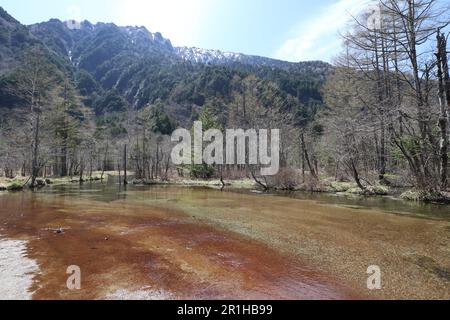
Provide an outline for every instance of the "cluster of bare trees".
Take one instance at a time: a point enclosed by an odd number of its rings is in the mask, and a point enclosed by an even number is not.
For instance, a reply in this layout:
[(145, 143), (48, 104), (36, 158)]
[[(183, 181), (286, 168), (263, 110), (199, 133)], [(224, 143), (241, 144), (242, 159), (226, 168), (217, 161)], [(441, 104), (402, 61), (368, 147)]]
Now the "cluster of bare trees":
[(30, 186), (35, 186), (37, 177), (48, 167), (50, 150), (55, 147), (50, 138), (50, 132), (56, 119), (53, 106), (61, 104), (60, 86), (54, 85), (62, 81), (62, 74), (58, 72), (48, 63), (47, 58), (40, 50), (36, 49), (27, 54), (26, 59), (22, 67), (17, 70), (13, 84), (9, 88), (21, 103), (21, 107), (7, 114), (2, 115), (2, 136), (4, 152), (4, 172), (7, 177), (13, 178), (19, 169), (22, 176), (29, 175)]
[[(141, 125), (137, 130), (137, 134), (132, 139), (132, 146), (133, 148), (130, 157), (131, 164), (135, 171), (135, 175), (136, 179), (150, 181), (160, 180), (167, 181), (169, 178), (170, 170), (172, 169), (170, 156), (171, 154), (171, 145), (170, 136), (158, 134), (146, 130), (145, 125)], [(123, 159), (127, 159), (125, 155)]]
[(402, 174), (406, 170), (413, 179), (414, 187), (433, 192), (448, 189), (448, 115), (450, 104), (450, 89), (448, 61), (447, 35), (443, 32), (449, 24), (448, 12), (438, 5), (438, 0), (378, 0), (374, 24), (374, 12), (355, 17), (353, 28), (344, 36), (345, 51), (337, 62), (337, 69), (325, 88), (325, 99), (329, 108), (322, 120), (326, 128), (325, 142), (332, 150), (334, 166), (342, 168), (353, 177), (361, 189), (365, 189), (369, 182), (368, 172), (376, 172), (379, 183), (390, 184), (389, 174)]
[(17, 176), (28, 177), (27, 184), (33, 188), (43, 181), (39, 179), (52, 176), (71, 177), (79, 177), (80, 182), (86, 177), (92, 177), (93, 171), (98, 169), (100, 151), (103, 143), (95, 134), (95, 125), (91, 114), (83, 105), (73, 85), (73, 81), (50, 61), (48, 56), (40, 48), (35, 48), (26, 54), (25, 60), (21, 67), (17, 69), (12, 82), (8, 88), (20, 103), (16, 108), (2, 110), (1, 119), (1, 138), (0, 151), (3, 175), (10, 179)]
[[(293, 140), (289, 138), (295, 135), (295, 117), (292, 109), (296, 104), (292, 97), (284, 97), (277, 86), (273, 84), (269, 84), (253, 76), (249, 76), (234, 84), (235, 92), (227, 117), (226, 128), (239, 128), (245, 130), (252, 129), (256, 130), (261, 129), (279, 129), (282, 134), (280, 150), (280, 167), (286, 168), (288, 164), (288, 159), (295, 159), (296, 155), (293, 149), (297, 143)], [(228, 166), (224, 168), (228, 176), (237, 174), (239, 176), (253, 178), (259, 186), (265, 189), (270, 187), (272, 181), (268, 181), (267, 177), (257, 176), (260, 169), (260, 165), (247, 165), (243, 166)]]
[(328, 80), (323, 91), (326, 107), (315, 121), (300, 121), (296, 113), (298, 100), (281, 92), (277, 85), (251, 75), (235, 77), (230, 84), (231, 94), (227, 100), (217, 101), (218, 106), (205, 107), (200, 117), (206, 130), (211, 127), (249, 129), (280, 129), (282, 133), (280, 164), (282, 168), (278, 176), (270, 179), (258, 177), (259, 167), (246, 165), (202, 167), (185, 169), (172, 167), (170, 158), (173, 145), (169, 136), (173, 129), (163, 110), (164, 106), (148, 106), (141, 110), (131, 110), (116, 117), (123, 131), (115, 135), (107, 124), (102, 125), (83, 104), (69, 76), (47, 61), (41, 52), (32, 52), (17, 74), (16, 81), (12, 87), (24, 107), (0, 119), (0, 154), (3, 174), (10, 178), (18, 174), (30, 177), (30, 186), (36, 186), (38, 177), (55, 176), (70, 176), (81, 181), (93, 179), (93, 172), (101, 172), (100, 179), (104, 179), (105, 172), (113, 170), (119, 172), (125, 184), (129, 182), (132, 170), (136, 179), (146, 181), (167, 180), (177, 172), (181, 175), (206, 172), (205, 176), (218, 178), (251, 177), (263, 188), (269, 188), (271, 184), (290, 188), (309, 179), (319, 181), (323, 175), (337, 179), (353, 179), (362, 191), (375, 184), (392, 185), (399, 176), (418, 189), (430, 192), (447, 191), (449, 186), (449, 128), (450, 86), (447, 34), (450, 20), (437, 0), (376, 0), (377, 9), (354, 18), (353, 26), (344, 37), (345, 50), (337, 60), (334, 74)]
[(113, 121), (122, 128), (123, 132), (116, 134), (112, 132), (110, 124), (98, 121), (90, 109), (85, 107), (74, 85), (73, 79), (49, 60), (48, 56), (40, 49), (34, 49), (28, 53), (23, 64), (16, 72), (8, 89), (18, 100), (18, 106), (11, 109), (4, 109), (0, 115), (0, 151), (1, 175), (12, 179), (18, 176), (25, 178), (27, 185), (33, 188), (41, 184), (45, 178), (56, 177), (69, 177), (73, 181), (105, 180), (107, 171), (119, 172), (121, 183), (127, 184), (131, 179), (130, 171), (134, 172), (137, 180), (167, 180), (171, 169), (170, 155), (171, 147), (170, 135), (157, 133), (151, 127), (151, 108), (147, 108), (142, 111), (131, 110)]

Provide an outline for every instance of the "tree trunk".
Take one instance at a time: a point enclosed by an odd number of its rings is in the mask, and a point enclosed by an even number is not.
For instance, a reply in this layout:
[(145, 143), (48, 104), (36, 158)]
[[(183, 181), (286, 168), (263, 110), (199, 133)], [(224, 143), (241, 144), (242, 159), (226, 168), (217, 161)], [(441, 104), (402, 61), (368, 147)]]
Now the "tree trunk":
[(387, 158), (386, 151), (386, 130), (385, 126), (384, 119), (382, 119), (381, 129), (380, 140), (380, 158), (379, 177), (379, 181), (383, 183), (387, 182), (386, 181), (385, 174), (386, 176), (386, 162)]
[(89, 162), (89, 180), (92, 181), (93, 179), (92, 175), (93, 173), (93, 159), (92, 150), (91, 152)]
[(106, 147), (103, 161), (101, 177), (101, 182), (103, 182), (105, 170), (106, 170), (106, 165), (108, 153), (109, 148), (109, 144), (107, 144)]
[[(84, 164), (82, 164), (84, 163), (80, 164), (79, 180), (79, 182), (81, 185), (84, 181), (83, 179), (84, 171)], [(81, 161), (83, 161), (82, 159)]]
[(223, 172), (223, 165), (219, 165), (220, 169), (220, 180), (222, 187), (221, 186), (221, 191), (223, 191), (226, 185), (224, 181)]
[(156, 156), (155, 171), (154, 169), (155, 173), (155, 179), (158, 179), (159, 162), (160, 161), (159, 156), (159, 144), (157, 141), (156, 148)]
[(447, 44), (446, 37), (438, 31), (437, 39), (438, 45), (437, 62), (438, 70), (439, 92), (440, 109), (439, 126), (441, 133), (440, 145), (441, 165), (441, 190), (446, 190), (448, 183), (448, 163), (449, 159), (448, 154), (449, 148), (448, 125), (448, 109), (450, 106), (450, 85), (448, 81), (449, 75), (447, 56), (446, 47), (447, 49)]
[(124, 185), (126, 185), (128, 184), (127, 169), (127, 157), (128, 159), (127, 150), (127, 146), (125, 143), (124, 150), (124, 157), (123, 161), (124, 171)]
[(251, 175), (254, 181), (266, 191), (270, 189), (269, 188), (267, 184), (265, 184), (258, 179), (255, 174), (253, 169), (250, 168)]
[(36, 180), (38, 175), (39, 169), (38, 165), (39, 143), (40, 118), (39, 110), (36, 114), (36, 118), (34, 128), (33, 146), (32, 155), (32, 171), (31, 182), (31, 186), (33, 189), (36, 185)]
[(62, 177), (66, 177), (68, 173), (67, 164), (67, 143), (68, 137), (67, 128), (67, 124), (65, 120), (65, 127), (63, 131), (63, 137), (61, 152), (61, 160), (60, 158), (61, 165), (61, 169), (60, 176)]
[(312, 165), (308, 151), (306, 147), (304, 136), (304, 133), (302, 133), (301, 136), (301, 142), (304, 155), (304, 157), (309, 168), (312, 176), (316, 179), (318, 179), (318, 176), (315, 170), (313, 165)]
[(352, 173), (355, 181), (360, 189), (364, 191), (367, 189), (363, 186), (363, 185), (359, 176), (359, 174), (354, 160), (352, 159), (350, 164), (351, 166)]

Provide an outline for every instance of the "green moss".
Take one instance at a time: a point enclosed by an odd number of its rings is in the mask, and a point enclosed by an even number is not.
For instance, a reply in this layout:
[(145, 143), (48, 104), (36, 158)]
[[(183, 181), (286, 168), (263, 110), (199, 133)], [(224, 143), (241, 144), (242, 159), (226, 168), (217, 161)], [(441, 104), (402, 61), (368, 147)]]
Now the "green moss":
[(60, 178), (53, 178), (52, 180), (52, 184), (57, 185), (66, 184), (70, 183), (70, 178), (68, 177), (62, 177)]
[(380, 185), (375, 185), (377, 186), (372, 186), (368, 188), (368, 191), (376, 195), (388, 195), (390, 191), (389, 187)]
[(10, 191), (19, 191), (23, 190), (23, 184), (18, 182), (19, 181), (15, 181), (11, 183), (7, 186), (7, 190)]
[(243, 180), (239, 180), (231, 181), (230, 183), (232, 187), (236, 188), (247, 189), (254, 188), (255, 186), (255, 181), (251, 179), (241, 179)]
[(346, 191), (346, 193), (356, 195), (368, 195), (366, 196), (373, 195), (388, 195), (390, 191), (388, 187), (379, 185), (375, 185), (377, 186), (370, 186), (365, 189), (367, 190), (361, 190), (361, 189), (357, 187), (351, 188)]
[(352, 189), (355, 188), (355, 184), (343, 182), (333, 182), (331, 185), (331, 189), (335, 191), (336, 192), (347, 192)]
[(422, 191), (410, 190), (405, 192), (400, 196), (403, 200), (425, 202), (449, 202), (450, 200), (447, 196), (442, 193), (438, 192)]
[(347, 194), (358, 195), (363, 195), (364, 191), (357, 187), (353, 187), (347, 190), (346, 191)]

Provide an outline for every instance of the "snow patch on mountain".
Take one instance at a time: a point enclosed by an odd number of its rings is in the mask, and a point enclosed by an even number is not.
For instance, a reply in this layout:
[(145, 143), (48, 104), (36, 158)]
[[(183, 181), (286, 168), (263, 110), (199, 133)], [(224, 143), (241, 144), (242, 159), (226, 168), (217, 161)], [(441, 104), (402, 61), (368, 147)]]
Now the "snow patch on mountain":
[(210, 64), (221, 64), (226, 63), (232, 61), (237, 61), (241, 60), (244, 55), (239, 53), (229, 52), (223, 52), (219, 50), (210, 50), (193, 47), (178, 47), (174, 49), (176, 54), (185, 60), (197, 63)]

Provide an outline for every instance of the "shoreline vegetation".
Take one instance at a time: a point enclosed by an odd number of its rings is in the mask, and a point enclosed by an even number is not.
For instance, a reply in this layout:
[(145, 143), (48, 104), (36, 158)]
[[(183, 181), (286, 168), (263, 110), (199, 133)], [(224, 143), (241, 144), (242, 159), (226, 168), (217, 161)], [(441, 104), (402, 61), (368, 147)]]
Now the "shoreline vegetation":
[[(1, 188), (13, 191), (23, 189), (25, 185), (41, 187), (54, 182), (41, 177), (79, 177), (56, 179), (57, 183), (80, 182), (98, 179), (98, 172), (123, 171), (125, 185), (129, 180), (126, 174), (133, 171), (140, 184), (180, 183), (173, 178), (219, 179), (221, 188), (234, 179), (253, 179), (258, 190), (278, 190), (344, 193), (364, 196), (393, 194), (407, 200), (449, 203), (450, 179), (449, 140), (450, 74), (447, 51), (449, 17), (440, 13), (450, 11), (436, 0), (380, 2), (381, 15), (387, 20), (379, 26), (371, 23), (370, 12), (362, 12), (354, 17), (342, 37), (343, 49), (330, 64), (319, 61), (292, 63), (260, 58), (250, 63), (199, 63), (180, 57), (168, 41), (154, 43), (136, 34), (149, 33), (146, 29), (123, 28), (112, 24), (84, 22), (79, 30), (71, 30), (62, 21), (54, 20), (27, 27), (0, 9), (0, 38), (13, 39), (2, 52), (14, 61), (0, 78), (0, 128), (0, 153), (1, 175), (11, 178), (18, 174), (31, 178), (7, 181)], [(255, 135), (268, 127), (271, 131), (271, 141), (280, 133), (280, 143), (270, 147), (271, 156), (279, 154), (279, 174), (269, 177), (259, 171), (273, 164), (267, 159), (254, 162)], [(172, 153), (178, 149), (173, 135), (180, 130), (187, 136), (194, 134), (194, 163), (177, 166)], [(240, 131), (233, 137), (240, 158), (235, 166), (224, 145), (233, 146), (233, 141), (219, 142), (223, 130)], [(199, 150), (216, 160), (202, 163)], [(212, 142), (208, 146), (196, 149), (196, 140)], [(71, 43), (70, 47), (61, 48), (58, 43)], [(186, 149), (181, 153), (188, 158), (191, 151)], [(194, 185), (215, 184), (208, 180)], [(220, 157), (226, 153), (227, 164)]]
[[(204, 187), (216, 189), (243, 189), (259, 191), (261, 194), (278, 191), (305, 193), (316, 193), (337, 194), (347, 196), (374, 197), (382, 197), (386, 196), (406, 201), (427, 203), (446, 204), (450, 204), (450, 193), (446, 192), (427, 192), (416, 190), (411, 187), (398, 186), (370, 185), (363, 190), (355, 183), (336, 181), (330, 178), (324, 178), (313, 183), (309, 182), (286, 186), (282, 184), (278, 185), (263, 185), (255, 179), (248, 178), (232, 179), (204, 179), (184, 178), (180, 177), (171, 179), (160, 180), (133, 179), (126, 184), (148, 186), (169, 185), (191, 187)], [(108, 172), (94, 172), (91, 176), (82, 178), (76, 177), (54, 177), (40, 178), (36, 179), (37, 189), (44, 188), (50, 186), (91, 183), (95, 182), (100, 183), (107, 183), (110, 178), (115, 179), (117, 184), (123, 184), (123, 176), (118, 172), (110, 171)], [(16, 177), (11, 179), (0, 177), (0, 192), (18, 192), (30, 189), (30, 177)]]

